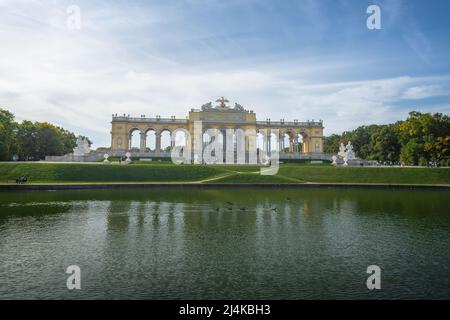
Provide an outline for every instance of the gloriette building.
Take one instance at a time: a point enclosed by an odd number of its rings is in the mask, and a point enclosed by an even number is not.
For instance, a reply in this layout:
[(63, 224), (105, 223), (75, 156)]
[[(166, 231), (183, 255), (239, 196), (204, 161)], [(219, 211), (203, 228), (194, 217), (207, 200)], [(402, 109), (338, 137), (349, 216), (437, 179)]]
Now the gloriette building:
[[(280, 159), (287, 158), (314, 158), (321, 159), (323, 155), (323, 121), (286, 121), (282, 119), (275, 121), (268, 119), (264, 121), (258, 121), (253, 110), (247, 110), (242, 106), (236, 103), (233, 107), (226, 105), (229, 101), (222, 97), (215, 106), (210, 102), (203, 105), (199, 108), (193, 108), (186, 119), (178, 119), (173, 116), (169, 118), (162, 118), (158, 115), (154, 118), (148, 118), (143, 115), (139, 117), (131, 117), (127, 115), (113, 115), (112, 119), (111, 140), (111, 154), (122, 154), (130, 151), (135, 156), (147, 156), (160, 157), (169, 156), (171, 147), (175, 145), (175, 137), (179, 132), (187, 135), (194, 136), (194, 123), (201, 121), (204, 133), (209, 129), (217, 129), (221, 131), (224, 146), (231, 141), (226, 141), (226, 129), (245, 130), (252, 129), (256, 131), (258, 140), (257, 147), (266, 151), (279, 150)], [(170, 135), (170, 145), (162, 146), (162, 134)], [(132, 145), (132, 135), (139, 133), (139, 145)], [(184, 143), (194, 143), (189, 139), (184, 139)], [(203, 143), (208, 142), (208, 137), (204, 137)], [(148, 145), (149, 140), (153, 141), (153, 146)], [(153, 135), (150, 140), (149, 135)]]

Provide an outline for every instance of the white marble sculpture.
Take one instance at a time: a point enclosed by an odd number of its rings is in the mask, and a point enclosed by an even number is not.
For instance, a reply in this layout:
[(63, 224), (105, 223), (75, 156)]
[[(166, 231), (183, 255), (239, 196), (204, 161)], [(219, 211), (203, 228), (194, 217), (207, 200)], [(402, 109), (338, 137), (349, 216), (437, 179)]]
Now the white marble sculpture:
[(104, 156), (104, 161), (102, 162), (106, 163), (110, 163), (109, 159), (108, 161), (109, 155), (110, 154), (105, 153)]
[(128, 152), (125, 154), (126, 158), (125, 163), (128, 164), (130, 164), (132, 162), (131, 158), (131, 154), (132, 153)]
[(337, 155), (332, 157), (333, 161), (332, 165), (337, 165), (337, 161), (339, 157), (340, 158), (344, 161), (343, 165), (346, 166), (348, 165), (348, 161), (355, 160), (356, 158), (355, 153), (353, 150), (353, 146), (349, 140), (347, 144), (345, 147), (343, 143), (340, 144), (339, 151)]
[(77, 146), (74, 148), (73, 153), (76, 156), (82, 156), (91, 152), (90, 147), (88, 139), (84, 137), (78, 136), (77, 141)]
[(337, 161), (338, 157), (335, 155), (332, 156), (333, 163), (332, 161), (332, 165), (337, 165)]
[(339, 149), (338, 156), (342, 158), (344, 158), (345, 157), (346, 149), (343, 143), (341, 143)]
[(346, 158), (349, 160), (354, 160), (356, 159), (355, 154), (355, 152), (353, 150), (353, 144), (352, 146), (351, 141), (349, 141), (346, 146)]

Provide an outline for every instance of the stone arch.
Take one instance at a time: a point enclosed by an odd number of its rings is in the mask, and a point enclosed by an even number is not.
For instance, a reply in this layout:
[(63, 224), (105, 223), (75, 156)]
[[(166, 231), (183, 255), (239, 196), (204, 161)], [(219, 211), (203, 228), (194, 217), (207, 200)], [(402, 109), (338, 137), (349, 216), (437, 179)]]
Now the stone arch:
[(311, 140), (309, 135), (308, 132), (304, 131), (300, 131), (301, 137), (302, 135), (302, 139), (301, 152), (303, 153), (307, 153), (311, 152), (310, 147), (310, 142)]
[(270, 135), (270, 151), (280, 151), (279, 148), (279, 140), (280, 142), (279, 134), (278, 136), (275, 132), (271, 132)]
[(172, 131), (171, 138), (173, 147), (174, 146), (186, 146), (184, 147), (190, 146), (191, 143), (190, 134), (188, 130), (184, 128), (177, 128)]
[(262, 130), (257, 130), (256, 137), (256, 145), (257, 149), (261, 150), (266, 151), (267, 147), (267, 137), (264, 131)]
[(297, 131), (291, 128), (288, 129), (284, 131), (283, 142), (283, 151), (286, 152), (293, 153), (298, 151), (296, 151), (297, 141)]
[(158, 129), (156, 127), (150, 126), (152, 127), (146, 127), (144, 131), (142, 132), (147, 133), (150, 131), (158, 132)]
[(303, 132), (299, 132), (295, 135), (294, 140), (294, 152), (298, 153), (302, 153), (303, 151), (303, 145), (304, 137), (302, 133)]
[(212, 136), (211, 136), (206, 132), (211, 129), (218, 130), (218, 141), (222, 143), (223, 143), (224, 139), (224, 134), (222, 131), (223, 129), (216, 127), (208, 127), (203, 129), (202, 138), (203, 146), (207, 145), (213, 141)]
[(156, 151), (157, 147), (157, 129), (153, 127), (148, 127), (150, 128), (146, 128), (144, 133), (145, 137), (145, 141), (144, 143), (146, 151)]
[(172, 130), (169, 128), (165, 128), (167, 127), (160, 129), (158, 133), (157, 140), (159, 140), (159, 150), (163, 152), (168, 152), (172, 147)]
[(131, 127), (128, 131), (128, 150), (135, 151), (137, 151), (138, 152), (141, 146), (141, 129), (137, 127)]
[[(207, 161), (213, 161), (212, 163), (223, 163), (224, 157), (224, 135), (223, 128), (219, 126), (209, 126), (211, 127), (204, 128), (202, 136), (203, 149), (208, 155), (209, 160), (204, 158), (205, 163), (211, 163)], [(220, 143), (217, 146), (215, 139), (217, 139), (217, 143)], [(210, 133), (207, 132), (210, 131)]]

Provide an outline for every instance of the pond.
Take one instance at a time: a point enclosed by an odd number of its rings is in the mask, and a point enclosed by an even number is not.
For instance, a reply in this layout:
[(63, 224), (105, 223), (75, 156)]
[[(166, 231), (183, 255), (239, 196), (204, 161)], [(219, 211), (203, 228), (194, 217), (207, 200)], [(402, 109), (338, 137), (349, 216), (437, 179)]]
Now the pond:
[[(311, 299), (450, 298), (450, 195), (449, 191), (325, 189), (148, 189), (0, 192), (0, 299), (117, 299)], [(68, 290), (66, 283), (69, 276), (65, 270), (72, 265), (80, 266), (81, 274), (81, 290)], [(366, 285), (370, 264), (381, 267), (381, 290), (369, 290)]]

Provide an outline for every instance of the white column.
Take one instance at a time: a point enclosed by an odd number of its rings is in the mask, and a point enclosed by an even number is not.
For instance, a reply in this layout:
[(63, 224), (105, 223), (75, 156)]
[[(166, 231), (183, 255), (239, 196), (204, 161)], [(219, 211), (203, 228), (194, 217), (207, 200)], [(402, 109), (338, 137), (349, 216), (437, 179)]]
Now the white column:
[(156, 152), (161, 152), (161, 133), (159, 132), (155, 132), (155, 146)]
[(140, 134), (140, 152), (145, 152), (146, 144), (146, 134), (142, 132)]

